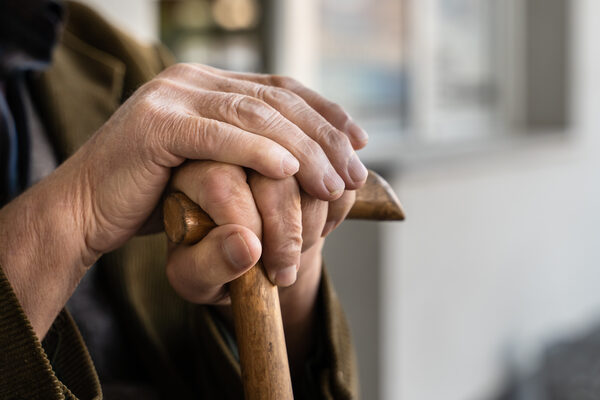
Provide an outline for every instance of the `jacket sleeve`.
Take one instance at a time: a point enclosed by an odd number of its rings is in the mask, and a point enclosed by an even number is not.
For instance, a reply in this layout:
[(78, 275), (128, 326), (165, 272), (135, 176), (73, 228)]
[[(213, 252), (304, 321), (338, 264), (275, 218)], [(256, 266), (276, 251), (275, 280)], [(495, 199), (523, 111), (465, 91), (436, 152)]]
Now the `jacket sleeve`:
[(0, 399), (49, 399), (54, 400), (101, 399), (101, 393), (99, 381), (86, 348), (76, 327), (68, 313), (64, 310), (58, 315), (42, 344), (38, 339), (1, 267), (0, 268)]
[(322, 394), (325, 399), (358, 399), (359, 383), (356, 358), (349, 327), (342, 307), (328, 275), (324, 270), (321, 286), (322, 304), (322, 322), (324, 329), (323, 335), (324, 343), (324, 354), (321, 360), (320, 370), (318, 374)]

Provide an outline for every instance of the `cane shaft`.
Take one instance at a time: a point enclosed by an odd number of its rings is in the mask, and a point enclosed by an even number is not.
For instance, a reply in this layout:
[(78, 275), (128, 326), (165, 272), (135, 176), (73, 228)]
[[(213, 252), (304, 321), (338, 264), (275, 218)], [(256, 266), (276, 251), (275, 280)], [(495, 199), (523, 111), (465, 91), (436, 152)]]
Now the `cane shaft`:
[(241, 277), (230, 283), (229, 289), (231, 297), (235, 328), (237, 337), (245, 396), (246, 400), (289, 400), (293, 399), (292, 387), (289, 368), (283, 327), (277, 287), (268, 280), (261, 262)]
[[(268, 280), (262, 262), (259, 263), (229, 285), (235, 329), (238, 345), (244, 391), (246, 400), (293, 400), (292, 387), (277, 287)], [(169, 194), (163, 206), (165, 230), (170, 240), (176, 243), (193, 244), (199, 241), (211, 231), (216, 225), (209, 216), (186, 196), (181, 192)]]

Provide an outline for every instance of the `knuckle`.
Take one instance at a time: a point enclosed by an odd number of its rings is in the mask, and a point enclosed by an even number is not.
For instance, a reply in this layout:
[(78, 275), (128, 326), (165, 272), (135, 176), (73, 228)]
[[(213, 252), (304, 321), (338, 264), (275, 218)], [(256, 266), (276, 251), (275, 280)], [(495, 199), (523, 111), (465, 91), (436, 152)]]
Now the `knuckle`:
[(147, 117), (147, 120), (154, 121), (157, 116), (161, 114), (162, 108), (161, 103), (157, 100), (157, 96), (153, 95), (154, 91), (148, 93), (148, 95), (143, 95), (136, 103), (136, 112), (138, 112), (143, 116)]
[(217, 162), (213, 162), (209, 165), (208, 174), (213, 176), (215, 180), (216, 179), (223, 181), (228, 185), (237, 185), (245, 181), (246, 177), (244, 172), (242, 168), (236, 165), (224, 163)]
[(292, 212), (289, 210), (276, 215), (272, 215), (265, 218), (265, 224), (272, 225), (275, 231), (281, 231), (282, 236), (288, 238), (291, 242), (289, 243), (297, 243), (293, 241), (301, 241), (302, 233), (302, 220), (300, 216), (300, 212)]
[(313, 163), (317, 162), (320, 166), (325, 167), (327, 159), (320, 145), (307, 135), (302, 135), (295, 141), (294, 146), (304, 159), (310, 159)]
[(170, 132), (169, 125), (173, 121), (173, 117), (166, 109), (164, 103), (160, 101), (160, 96), (154, 91), (142, 96), (136, 103), (134, 111), (136, 117), (133, 131), (133, 135), (136, 141), (143, 146), (148, 145), (152, 147), (162, 143), (166, 143), (164, 139), (168, 139), (167, 132)]
[(154, 137), (158, 144), (160, 143), (168, 148), (176, 148), (180, 138), (178, 134), (179, 128), (183, 124), (190, 124), (194, 121), (187, 121), (176, 112), (172, 110), (168, 110), (166, 106), (161, 105), (157, 111), (154, 118), (153, 130), (155, 133)]
[(318, 124), (319, 125), (315, 128), (314, 133), (316, 140), (320, 142), (324, 141), (328, 142), (329, 138), (333, 133), (334, 135), (334, 131), (330, 125), (325, 121), (323, 121)]
[(193, 67), (189, 64), (183, 63), (177, 63), (168, 67), (162, 72), (159, 75), (178, 77), (184, 75)]
[(303, 239), (301, 234), (294, 234), (287, 237), (285, 242), (281, 243), (275, 252), (280, 256), (278, 257), (283, 257), (288, 256), (293, 257), (300, 253), (302, 249), (303, 243)]
[(162, 90), (165, 84), (166, 78), (161, 76), (158, 76), (144, 84), (140, 90), (140, 94), (146, 98)]
[(227, 139), (227, 135), (225, 131), (225, 127), (218, 121), (209, 119), (197, 118), (189, 122), (194, 125), (190, 127), (190, 132), (193, 132), (194, 143), (199, 152), (209, 154), (216, 152), (219, 148), (225, 146)]
[(244, 95), (232, 95), (231, 107), (232, 113), (233, 111), (240, 121), (254, 120), (260, 118), (261, 112), (261, 106), (262, 106), (258, 100), (250, 96)]
[(329, 149), (342, 150), (346, 153), (351, 152), (352, 148), (349, 140), (346, 135), (342, 133), (330, 124), (327, 122), (323, 122), (316, 128), (315, 133), (317, 140), (323, 147)]
[(300, 86), (300, 83), (296, 80), (295, 79), (288, 76), (276, 75), (272, 75), (270, 79), (270, 83), (274, 86), (291, 90)]
[(202, 180), (202, 184), (199, 190), (203, 190), (206, 200), (214, 206), (226, 206), (234, 203), (241, 195), (239, 187), (240, 183), (243, 182), (241, 168), (226, 164), (220, 164), (216, 163), (207, 169)]
[(250, 96), (241, 96), (237, 95), (232, 103), (232, 111), (236, 119), (244, 125), (248, 125), (262, 129), (267, 129), (278, 122), (281, 118), (277, 111), (260, 100)]
[(300, 191), (296, 179), (292, 177), (276, 180), (264, 177), (258, 174), (253, 174), (251, 181), (253, 188), (258, 194), (264, 214), (275, 217), (279, 216), (283, 207), (281, 203), (286, 203), (285, 211), (282, 215), (288, 215), (300, 209)]
[(160, 100), (165, 98), (173, 94), (173, 93), (177, 88), (176, 82), (171, 79), (167, 77), (162, 76), (158, 76), (145, 84), (140, 92), (145, 99), (149, 99), (156, 103)]
[(263, 95), (266, 100), (279, 104), (285, 104), (292, 107), (297, 107), (301, 105), (305, 105), (305, 102), (297, 95), (288, 89), (276, 87), (272, 87), (268, 88), (265, 88)]
[(255, 97), (259, 99), (264, 99), (267, 97), (270, 86), (259, 83), (252, 83), (251, 86), (251, 93), (253, 93), (254, 97)]

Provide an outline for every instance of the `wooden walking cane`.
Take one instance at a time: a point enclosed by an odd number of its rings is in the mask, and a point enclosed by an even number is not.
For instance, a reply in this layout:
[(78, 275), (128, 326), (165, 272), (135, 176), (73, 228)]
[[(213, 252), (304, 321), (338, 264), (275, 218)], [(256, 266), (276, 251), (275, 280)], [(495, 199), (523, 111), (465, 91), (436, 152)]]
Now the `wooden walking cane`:
[[(269, 281), (260, 260), (257, 265), (231, 283), (229, 287), (240, 356), (240, 361), (246, 400), (291, 400), (293, 396), (277, 287)], [(181, 192), (169, 194), (164, 203), (164, 224), (167, 235), (173, 243), (192, 244), (196, 243), (217, 226), (208, 215)], [(369, 171), (366, 183), (356, 194), (356, 200), (347, 217), (353, 219), (392, 220), (403, 220), (404, 215), (401, 205), (389, 185), (373, 171)]]

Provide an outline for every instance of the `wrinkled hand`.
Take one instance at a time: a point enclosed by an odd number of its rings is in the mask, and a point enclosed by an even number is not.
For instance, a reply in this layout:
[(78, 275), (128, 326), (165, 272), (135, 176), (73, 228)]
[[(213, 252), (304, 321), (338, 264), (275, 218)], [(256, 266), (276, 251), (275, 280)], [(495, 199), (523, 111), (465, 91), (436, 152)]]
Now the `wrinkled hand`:
[[(79, 150), (50, 175), (0, 210), (0, 263), (37, 334), (43, 336), (87, 269), (102, 254), (117, 248), (134, 235), (149, 227), (157, 230), (158, 225), (152, 215), (171, 176), (171, 170), (187, 160), (212, 160), (247, 167), (268, 178), (282, 180), (267, 184), (260, 178), (251, 177), (251, 186), (277, 187), (297, 181), (300, 188), (315, 199), (330, 201), (340, 198), (346, 189), (356, 189), (364, 183), (367, 173), (354, 151), (366, 144), (367, 137), (342, 109), (291, 79), (265, 75), (231, 73), (200, 65), (179, 64), (169, 68), (137, 90)], [(300, 224), (298, 215), (288, 221), (280, 220), (280, 226), (289, 225), (276, 231), (275, 225), (265, 224), (265, 243), (264, 256), (270, 271), (280, 283), (287, 284), (294, 280), (294, 271), (284, 267), (299, 266), (299, 246), (314, 241), (313, 237), (299, 241)], [(238, 270), (207, 269), (215, 276), (204, 282), (206, 301), (210, 301), (210, 291), (214, 297), (223, 283), (240, 273), (252, 263), (238, 262)], [(250, 258), (255, 261), (261, 253), (247, 230), (225, 226), (214, 232), (224, 234), (226, 229), (241, 229), (231, 239), (246, 239)], [(278, 219), (260, 207), (278, 205), (260, 200), (260, 194), (254, 193), (263, 219)], [(279, 240), (279, 231), (288, 239), (292, 235), (295, 241)], [(261, 235), (255, 225), (251, 234)], [(243, 221), (222, 219), (229, 224)]]
[(81, 165), (85, 172), (84, 214), (92, 216), (84, 227), (86, 242), (94, 254), (103, 253), (117, 247), (137, 231), (154, 209), (169, 178), (171, 169), (187, 159), (205, 159), (225, 162), (250, 168), (269, 178), (280, 179), (295, 175), (303, 191), (325, 202), (339, 198), (346, 189), (356, 189), (364, 183), (367, 173), (353, 149), (364, 146), (366, 137), (341, 108), (290, 79), (264, 75), (235, 74), (204, 66), (180, 64), (166, 70), (136, 92), (80, 151)]
[[(167, 266), (167, 276), (172, 286), (183, 298), (195, 303), (222, 305), (230, 302), (226, 284), (244, 273), (261, 258), (270, 280), (283, 287), (280, 291), (280, 302), (291, 370), (294, 375), (299, 374), (314, 344), (318, 290), (321, 274), (321, 251), (324, 239), (345, 217), (354, 202), (355, 191), (347, 191), (339, 198), (330, 202), (322, 201), (301, 190), (295, 177), (274, 180), (252, 171), (247, 174), (240, 166), (209, 161), (188, 162), (175, 173), (172, 182), (173, 189), (184, 193), (208, 213), (217, 225), (203, 240), (193, 246), (169, 244), (169, 256)], [(226, 316), (230, 310), (220, 309)]]
[[(194, 303), (213, 304), (227, 304), (229, 299), (225, 284), (240, 276), (256, 263), (261, 256), (268, 275), (274, 283), (286, 287), (292, 285), (300, 277), (298, 285), (303, 285), (302, 279), (312, 278), (310, 285), (315, 291), (320, 273), (320, 251), (323, 239), (338, 224), (343, 220), (354, 202), (354, 191), (347, 191), (337, 200), (330, 202), (320, 200), (301, 190), (295, 178), (291, 177), (279, 180), (270, 179), (252, 171), (248, 174), (240, 167), (229, 164), (207, 161), (187, 162), (174, 176), (172, 183), (173, 188), (184, 193), (210, 215), (217, 225), (203, 240), (192, 246), (170, 244), (167, 275), (171, 284), (181, 296)], [(291, 301), (308, 300), (300, 298)]]

